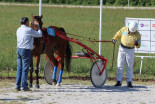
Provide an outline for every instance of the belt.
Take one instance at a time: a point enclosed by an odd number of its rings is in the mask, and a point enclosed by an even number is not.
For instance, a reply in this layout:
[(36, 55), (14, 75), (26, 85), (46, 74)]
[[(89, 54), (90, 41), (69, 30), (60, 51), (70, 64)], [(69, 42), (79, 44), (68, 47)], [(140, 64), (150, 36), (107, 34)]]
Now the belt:
[(134, 49), (134, 47), (130, 47), (124, 46), (121, 42), (121, 46), (124, 48), (130, 49)]

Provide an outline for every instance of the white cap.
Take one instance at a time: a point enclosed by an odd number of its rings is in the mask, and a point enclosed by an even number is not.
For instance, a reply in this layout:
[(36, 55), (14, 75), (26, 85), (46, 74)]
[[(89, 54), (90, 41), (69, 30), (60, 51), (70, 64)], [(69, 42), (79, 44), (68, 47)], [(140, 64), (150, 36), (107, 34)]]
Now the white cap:
[(132, 32), (136, 32), (136, 31), (138, 28), (138, 23), (134, 21), (135, 22), (130, 22), (129, 27), (129, 31)]

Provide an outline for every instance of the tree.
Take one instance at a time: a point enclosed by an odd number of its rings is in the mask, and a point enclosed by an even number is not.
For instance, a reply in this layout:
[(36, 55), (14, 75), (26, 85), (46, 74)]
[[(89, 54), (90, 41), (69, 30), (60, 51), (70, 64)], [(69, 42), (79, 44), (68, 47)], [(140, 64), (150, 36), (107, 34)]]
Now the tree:
[(146, 0), (139, 0), (139, 1), (138, 5), (143, 6), (147, 5), (146, 4)]
[(116, 0), (115, 3), (117, 5), (123, 5), (123, 6), (128, 4), (128, 0)]
[(110, 4), (111, 5), (115, 3), (115, 0), (106, 0), (106, 4)]
[(139, 2), (139, 0), (130, 0), (130, 5), (137, 6)]
[(151, 0), (146, 0), (146, 4), (147, 6), (151, 6)]
[[(42, 0), (43, 3), (49, 3), (49, 0)], [(40, 0), (38, 0), (38, 1), (39, 1)]]
[(70, 4), (72, 2), (69, 0), (65, 0), (66, 2), (66, 4)]
[(155, 5), (155, 0), (151, 0), (151, 5)]
[(83, 0), (78, 0), (77, 3), (79, 5), (81, 5), (83, 2)]
[(91, 0), (91, 4), (99, 5), (100, 4), (100, 0)]

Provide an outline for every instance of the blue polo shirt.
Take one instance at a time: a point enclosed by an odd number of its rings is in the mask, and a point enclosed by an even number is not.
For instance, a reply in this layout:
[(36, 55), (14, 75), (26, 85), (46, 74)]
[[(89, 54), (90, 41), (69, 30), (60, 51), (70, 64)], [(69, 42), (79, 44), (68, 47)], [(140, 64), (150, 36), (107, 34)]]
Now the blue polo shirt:
[(32, 50), (33, 48), (34, 37), (42, 37), (42, 31), (40, 30), (37, 31), (25, 25), (20, 25), (22, 26), (18, 28), (16, 33), (17, 37), (17, 48), (29, 49)]

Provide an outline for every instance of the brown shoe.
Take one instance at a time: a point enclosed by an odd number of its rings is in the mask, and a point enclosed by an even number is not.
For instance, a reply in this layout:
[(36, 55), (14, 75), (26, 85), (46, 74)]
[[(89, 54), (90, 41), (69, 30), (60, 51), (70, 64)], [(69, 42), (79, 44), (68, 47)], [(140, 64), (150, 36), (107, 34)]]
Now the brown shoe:
[(28, 88), (24, 88), (24, 89), (21, 90), (23, 91), (32, 91), (32, 90)]

